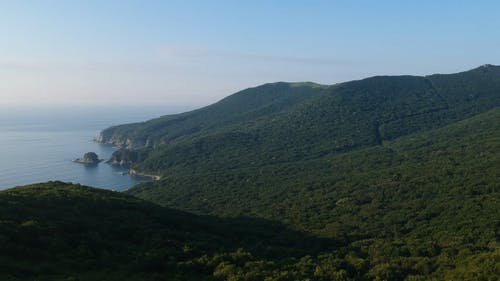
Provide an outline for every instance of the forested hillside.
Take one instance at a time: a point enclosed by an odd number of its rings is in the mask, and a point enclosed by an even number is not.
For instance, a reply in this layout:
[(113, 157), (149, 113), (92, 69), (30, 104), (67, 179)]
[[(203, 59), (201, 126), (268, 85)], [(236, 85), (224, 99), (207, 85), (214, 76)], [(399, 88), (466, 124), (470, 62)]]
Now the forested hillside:
[(172, 143), (180, 138), (194, 136), (242, 122), (250, 122), (262, 116), (273, 116), (321, 93), (327, 86), (311, 83), (270, 83), (257, 87), (243, 90), (212, 105), (186, 113), (165, 116), (145, 122), (117, 126), (109, 128), (101, 132), (97, 139), (98, 142), (108, 143), (128, 148), (152, 147), (164, 143)]
[(123, 147), (112, 157), (115, 162), (122, 161), (138, 171), (160, 175), (162, 180), (137, 185), (124, 194), (57, 182), (15, 188), (0, 192), (0, 280), (319, 280), (498, 280), (500, 273), (500, 67), (487, 65), (463, 73), (425, 76), (381, 76), (329, 86), (306, 83), (273, 83), (242, 91), (215, 104), (192, 112), (162, 117), (142, 123), (113, 127), (103, 131), (98, 140)]
[[(386, 280), (402, 280), (410, 274), (424, 273), (442, 277), (459, 273), (451, 269), (465, 260), (475, 260), (482, 256), (489, 256), (488, 268), (477, 265), (464, 271), (464, 275), (455, 280), (465, 279), (470, 270), (484, 273), (492, 278), (499, 273), (500, 204), (500, 109), (493, 110), (446, 127), (388, 142), (383, 145), (314, 160), (228, 170), (224, 172), (175, 173), (158, 182), (131, 189), (131, 194), (169, 206), (200, 213), (207, 213), (228, 216), (243, 214), (281, 221), (298, 229), (309, 231), (319, 236), (341, 241), (363, 261), (369, 276), (376, 276), (375, 272), (397, 276)], [(477, 275), (469, 275), (470, 280), (477, 280)]]
[[(338, 247), (332, 240), (312, 237), (306, 234), (290, 230), (280, 224), (264, 220), (245, 217), (230, 219), (194, 215), (161, 207), (120, 193), (58, 182), (47, 183), (14, 188), (0, 192), (0, 280), (222, 280), (232, 263), (240, 265), (248, 263), (257, 276), (251, 280), (259, 280), (259, 276), (273, 276), (272, 270), (279, 272), (282, 268), (272, 261), (293, 265), (299, 257)], [(261, 266), (271, 270), (259, 272)]]
[[(390, 202), (408, 204), (410, 199), (427, 204), (439, 195), (460, 201), (459, 195), (463, 195), (466, 188), (468, 193), (481, 192), (499, 192), (500, 162), (500, 107), (480, 115), (445, 127), (387, 142), (380, 146), (362, 149), (348, 153), (332, 155), (318, 159), (214, 172), (207, 168), (197, 173), (176, 173), (167, 176), (160, 181), (140, 185), (127, 192), (166, 205), (201, 213), (212, 213), (229, 216), (237, 214), (248, 214), (282, 220), (304, 229), (319, 230), (328, 223), (328, 219), (337, 220), (340, 215), (331, 211), (348, 211), (354, 215), (360, 215), (356, 205), (373, 208), (373, 204), (386, 208)], [(414, 211), (423, 211), (424, 205), (417, 204)], [(353, 221), (347, 220), (343, 227)], [(428, 192), (428, 198), (421, 198)], [(350, 208), (337, 208), (346, 205)]]
[[(498, 251), (499, 232), (500, 168), (500, 67), (484, 66), (464, 73), (421, 77), (377, 77), (332, 86), (316, 98), (307, 101), (272, 119), (262, 118), (251, 124), (242, 123), (224, 131), (218, 131), (171, 145), (166, 144), (151, 150), (145, 160), (136, 164), (136, 168), (161, 174), (163, 180), (133, 188), (128, 193), (160, 204), (197, 213), (224, 216), (246, 215), (280, 221), (296, 229), (340, 241), (367, 263), (364, 278), (371, 278), (379, 274), (395, 274), (392, 280), (400, 280), (422, 271), (416, 267), (424, 258), (427, 262), (427, 274), (442, 277), (459, 273), (452, 270), (459, 262)], [(498, 272), (497, 257), (492, 267), (480, 269), (492, 276)]]
[[(459, 213), (448, 218), (453, 220), (450, 227), (443, 226), (432, 229), (421, 228), (421, 234), (401, 235), (389, 238), (386, 233), (349, 243), (345, 240), (322, 238), (291, 230), (277, 223), (248, 217), (226, 218), (193, 215), (165, 208), (122, 194), (58, 182), (19, 187), (0, 192), (0, 279), (5, 280), (265, 280), (269, 281), (292, 280), (496, 280), (500, 269), (500, 251), (498, 243), (498, 222), (490, 218), (498, 216), (498, 211), (492, 210), (490, 205), (498, 204), (498, 198), (487, 192), (462, 197), (475, 197), (482, 200), (467, 200), (462, 208), (451, 202), (452, 212), (460, 208)], [(474, 222), (471, 218), (483, 205), (485, 217)], [(387, 231), (397, 231), (397, 225)]]
[[(153, 149), (148, 148), (141, 151), (140, 161), (133, 166), (136, 170), (163, 175), (176, 173), (180, 170), (195, 172), (208, 167), (214, 171), (312, 159), (327, 155), (347, 152), (366, 147), (376, 146), (399, 137), (443, 126), (475, 115), (500, 105), (500, 66), (483, 66), (473, 70), (457, 74), (421, 77), (407, 76), (381, 76), (324, 87), (311, 84), (270, 84), (237, 93), (216, 104), (200, 110), (153, 120), (140, 124), (126, 125), (105, 130), (101, 134), (101, 141), (124, 145), (128, 140), (143, 139), (142, 143), (133, 140), (132, 144), (149, 143), (154, 139), (157, 146)], [(262, 106), (270, 99), (281, 106), (270, 107), (277, 110), (262, 110)]]

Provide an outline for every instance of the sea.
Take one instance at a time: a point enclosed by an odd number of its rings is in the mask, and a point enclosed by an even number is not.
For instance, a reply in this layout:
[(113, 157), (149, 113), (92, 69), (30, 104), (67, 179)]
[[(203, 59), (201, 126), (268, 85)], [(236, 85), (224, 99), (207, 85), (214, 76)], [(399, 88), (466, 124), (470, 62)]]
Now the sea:
[(100, 130), (114, 125), (144, 121), (167, 114), (177, 113), (186, 110), (187, 107), (141, 106), (127, 106), (106, 107), (102, 106), (68, 107), (59, 106), (49, 107), (13, 107), (1, 106), (0, 111), (0, 190), (22, 185), (51, 181), (55, 180), (80, 184), (99, 188), (123, 191), (145, 180), (128, 175), (126, 168), (116, 167), (103, 162), (95, 166), (86, 166), (72, 161), (88, 152), (94, 152), (98, 154), (99, 158), (107, 160), (117, 148), (110, 145), (99, 144), (94, 141)]

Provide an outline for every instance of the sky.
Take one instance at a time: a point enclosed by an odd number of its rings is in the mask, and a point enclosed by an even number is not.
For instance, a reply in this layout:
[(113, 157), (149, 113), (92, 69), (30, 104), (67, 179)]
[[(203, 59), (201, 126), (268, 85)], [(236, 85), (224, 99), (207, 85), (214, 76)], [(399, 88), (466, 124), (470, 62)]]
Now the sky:
[(192, 106), (209, 104), (240, 90), (269, 82), (284, 81), (311, 81), (324, 84), (331, 84), (378, 75), (452, 73), (467, 70), (483, 64), (500, 64), (500, 1), (423, 0), (417, 1), (359, 0), (342, 1), (244, 0), (238, 1), (198, 0), (166, 1), (142, 0), (0, 0), (0, 106), (67, 105), (119, 105)]

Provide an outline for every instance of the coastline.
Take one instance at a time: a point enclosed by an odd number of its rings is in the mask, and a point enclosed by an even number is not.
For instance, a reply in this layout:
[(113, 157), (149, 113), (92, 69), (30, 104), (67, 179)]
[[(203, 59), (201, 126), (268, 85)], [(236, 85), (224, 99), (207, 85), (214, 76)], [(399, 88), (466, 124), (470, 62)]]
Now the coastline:
[(136, 171), (137, 170), (132, 169), (131, 168), (129, 172), (130, 176), (137, 177), (149, 178), (150, 179), (153, 181), (157, 181), (161, 179), (161, 177), (157, 175), (148, 174)]
[(52, 106), (38, 110), (19, 106), (10, 108), (9, 111), (3, 111), (0, 120), (1, 137), (0, 142), (0, 151), (2, 155), (0, 162), (0, 190), (10, 186), (18, 186), (53, 180), (76, 183), (106, 189), (125, 190), (149, 179), (136, 177), (123, 176), (119, 173), (129, 169), (117, 169), (101, 162), (97, 165), (91, 165), (74, 161), (78, 158), (82, 158), (81, 152), (95, 151), (103, 159), (108, 160), (115, 149), (113, 145), (93, 141), (100, 130), (114, 124), (130, 123), (153, 118), (169, 112), (174, 112), (168, 108), (136, 107), (131, 109), (127, 107), (104, 106), (93, 108), (86, 107), (74, 108)]
[[(133, 177), (140, 178), (145, 178), (154, 181), (159, 181), (162, 177), (158, 175), (149, 174), (137, 171), (137, 170), (130, 168), (128, 172), (124, 172), (123, 175), (127, 174)], [(100, 145), (111, 146), (115, 151), (120, 149), (124, 147), (123, 145), (120, 145), (115, 142), (109, 140), (105, 140), (103, 136), (101, 131), (98, 136), (93, 139), (94, 142)], [(106, 163), (112, 166), (130, 167), (130, 165), (124, 165), (117, 162), (112, 162), (110, 158)]]

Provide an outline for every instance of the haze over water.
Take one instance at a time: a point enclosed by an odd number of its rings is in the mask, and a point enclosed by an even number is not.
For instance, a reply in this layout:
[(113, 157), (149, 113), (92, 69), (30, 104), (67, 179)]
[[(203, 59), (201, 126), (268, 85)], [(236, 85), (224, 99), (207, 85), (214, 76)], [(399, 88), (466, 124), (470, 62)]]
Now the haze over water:
[(121, 174), (127, 169), (111, 166), (103, 162), (96, 167), (89, 167), (71, 161), (81, 156), (86, 152), (94, 151), (103, 159), (108, 159), (116, 148), (96, 143), (93, 140), (100, 130), (113, 125), (143, 121), (166, 114), (181, 111), (171, 108), (160, 107), (108, 108), (103, 107), (93, 108), (71, 108), (56, 107), (52, 108), (1, 108), (0, 113), (0, 190), (20, 185), (57, 180), (82, 184), (102, 188), (117, 190), (124, 190), (140, 182), (138, 178)]

